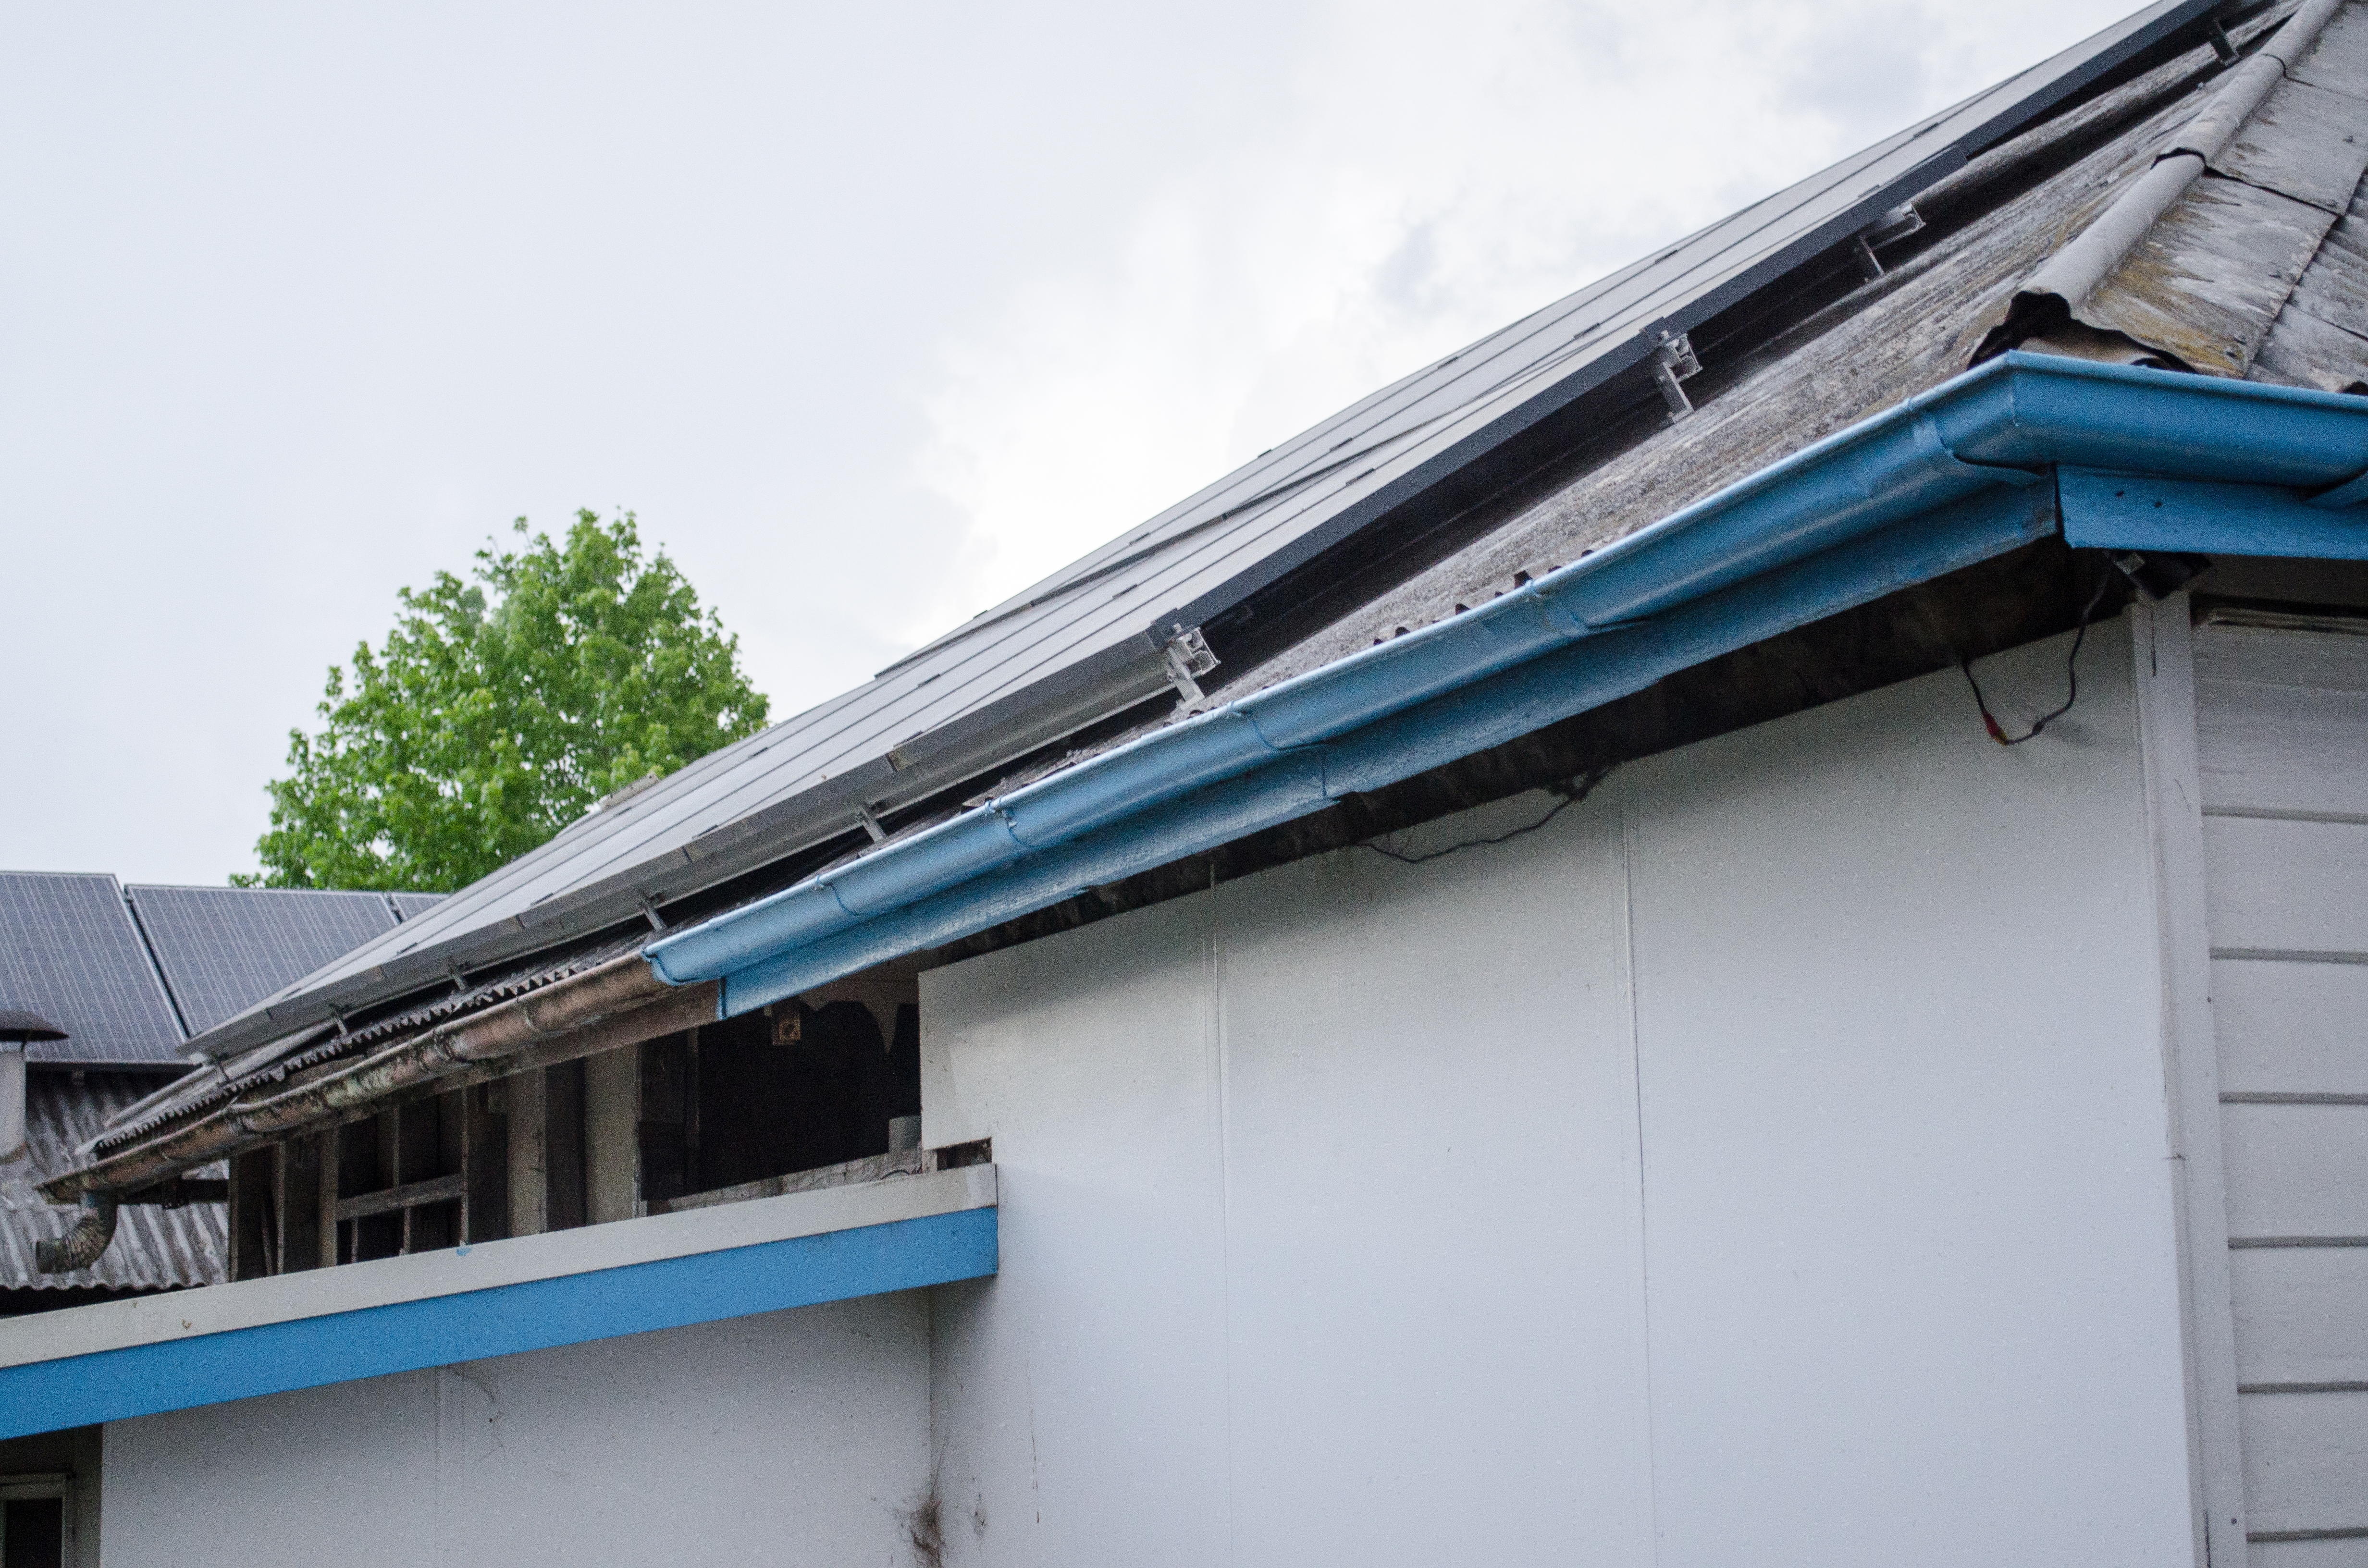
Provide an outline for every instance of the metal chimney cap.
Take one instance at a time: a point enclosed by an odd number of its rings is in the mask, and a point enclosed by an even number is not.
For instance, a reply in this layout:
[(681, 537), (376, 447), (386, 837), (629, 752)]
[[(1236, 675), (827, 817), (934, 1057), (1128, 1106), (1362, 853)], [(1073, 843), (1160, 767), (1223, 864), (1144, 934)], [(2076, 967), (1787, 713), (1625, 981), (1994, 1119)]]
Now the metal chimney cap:
[(68, 1038), (66, 1033), (39, 1016), (27, 1011), (0, 1009), (0, 1041), (22, 1043), (63, 1040)]

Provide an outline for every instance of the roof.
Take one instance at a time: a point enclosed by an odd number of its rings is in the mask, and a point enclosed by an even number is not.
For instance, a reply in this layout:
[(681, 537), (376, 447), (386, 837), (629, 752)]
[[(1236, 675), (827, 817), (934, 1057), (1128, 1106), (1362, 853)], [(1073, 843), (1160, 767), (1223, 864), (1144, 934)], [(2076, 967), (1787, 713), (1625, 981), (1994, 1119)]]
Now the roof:
[(2162, 0), (2091, 39), (1382, 389), (882, 672), (862, 687), (712, 755), (582, 821), (425, 916), (192, 1042), (208, 1055), (242, 1051), (343, 1012), (381, 1004), (461, 968), (504, 962), (801, 857), (825, 858), (866, 845), (865, 813), (896, 830), (935, 818), (1017, 769), (1045, 765), (1103, 728), (1156, 718), (1175, 706), (1164, 648), (1179, 631), (1204, 630), (1220, 656), (1248, 662), (1294, 574), (1349, 555), (1428, 551), (1441, 513), (1463, 510), (1456, 489), (1482, 467), (1534, 463), (1536, 441), (1568, 444), (1563, 423), (1600, 403), (1659, 403), (1652, 373), (1664, 335), (1692, 333), (1709, 349), (1799, 276), (1818, 279), (1849, 262), (1853, 235), (1897, 230), (1884, 215), (2052, 113), (2203, 38), (2211, 0)]
[(108, 1119), (134, 1104), (155, 1085), (153, 1074), (125, 1072), (38, 1070), (27, 1074), (27, 1153), (0, 1166), (0, 1290), (99, 1288), (145, 1290), (218, 1283), (224, 1278), (227, 1249), (224, 1205), (200, 1202), (174, 1210), (146, 1203), (122, 1207), (113, 1243), (92, 1267), (63, 1275), (42, 1274), (34, 1269), (33, 1244), (63, 1236), (79, 1218), (77, 1208), (52, 1206), (37, 1190), (38, 1182), (75, 1164), (75, 1150), (98, 1134)]
[(404, 902), (432, 906), (434, 895), (120, 884), (106, 873), (0, 872), (0, 1006), (36, 1013), (65, 1031), (65, 1040), (29, 1045), (28, 1060), (52, 1063), (182, 1066), (185, 1040), (397, 925)]
[[(693, 929), (716, 932), (758, 907), (815, 911), (804, 929), (837, 946), (806, 953), (762, 984), (789, 983), (783, 974), (814, 977), (894, 956), (882, 944), (905, 942), (899, 952), (1021, 915), (1067, 892), (1077, 875), (1127, 874), (1116, 858), (1098, 871), (1087, 848), (1040, 855), (1051, 839), (1027, 826), (1020, 796), (1046, 800), (1027, 781), (1095, 773), (1099, 810), (1131, 809), (1190, 784), (1102, 765), (1119, 753), (1147, 757), (1146, 743), (1188, 734), (1195, 738), (1161, 755), (1233, 750), (1255, 760), (1261, 745), (1269, 761), (1296, 742), (1261, 731), (1254, 746), (1234, 744), (1246, 731), (1260, 733), (1258, 695), (1322, 677), (1333, 687), (1381, 666), (1362, 654), (1423, 627), (1479, 627), (1505, 619), (1486, 608), (1500, 598), (1542, 615), (1538, 582), (1560, 568), (1575, 602), (1586, 602), (1616, 575), (1593, 569), (1639, 558), (1636, 547), (1734, 511), (1735, 500), (1809, 461), (1838, 461), (1830, 443), (1872, 440), (1867, 432), (1892, 428), (1942, 388), (1968, 389), (1967, 365), (2013, 340), (1999, 338), (2057, 257), (2086, 245), (2126, 217), (2135, 192), (2156, 191), (2192, 162), (2192, 172), (2155, 215), (2128, 231), (2100, 276), (2066, 303), (2062, 320), (2026, 311), (2018, 332), (2055, 355), (2185, 366), (2217, 381), (2297, 381), (2321, 389), (2295, 399), (2280, 394), (2238, 399), (2271, 410), (2262, 417), (2318, 419), (2329, 443), (2300, 466), (2253, 465), (2248, 483), (2330, 484), (2368, 465), (2353, 436), (2362, 404), (2324, 393), (2328, 381), (2345, 377), (2362, 346), (2345, 324), (2342, 290), (2356, 286), (2361, 150), (2368, 142), (2368, 94), (2348, 85), (2368, 82), (2368, 33), (2362, 5), (2313, 0), (2297, 15), (2290, 6), (2256, 10), (2228, 32), (2233, 65), (2208, 41), (2165, 55), (2130, 52), (2135, 36), (2128, 26), (2109, 32), (2091, 57), (2077, 51), (2049, 66), (2066, 80), (2087, 70), (2095, 91), (2078, 103), (1941, 172), (1924, 165), (1915, 199), (1921, 230), (1892, 237), (1874, 277), (1846, 244), (1804, 258), (1780, 279), (1704, 318), (1691, 331), (1702, 370), (1684, 384), (1692, 411), (1679, 418), (1663, 413), (1663, 394), (1648, 378), (1598, 388), (1619, 395), (1567, 404), (1585, 420), (1556, 415), (1558, 449), (1530, 472), (1497, 474), (1458, 524), (1462, 537), (1390, 579), (1362, 575), (1354, 559), (1334, 563), (1332, 581), (1312, 592), (1324, 612), (1303, 635), (1256, 660), (1236, 660), (1197, 719), (1165, 704), (989, 778), (991, 800), (890, 821), (886, 841), (827, 860), (799, 849), (808, 842), (780, 800), (738, 820), (735, 856), (768, 844), (782, 872), (775, 885), (735, 896)], [(622, 802), (608, 823), (596, 817), (454, 900), (418, 929), (397, 932), (197, 1044), (239, 1051), (223, 1058), (229, 1079), (164, 1119), (290, 1072), (295, 1061), (316, 1062), (363, 1047), (326, 1040), (315, 1019), (346, 999), (384, 997), (383, 1007), (416, 1006), (427, 994), (390, 955), (417, 938), (419, 953), (442, 952), (447, 966), (462, 956), (523, 977), (564, 948), (569, 920), (539, 926), (508, 900), (521, 887), (549, 885), (552, 900), (569, 888), (595, 910), (606, 881), (567, 882), (566, 860), (636, 854), (622, 823), (643, 804), (700, 800), (717, 812), (742, 809), (731, 788), (770, 789), (752, 760), (770, 744), (762, 735)], [(2188, 215), (2210, 202), (2234, 200), (2277, 218), (2281, 233), (2305, 237), (2290, 244), (2275, 288), (2252, 276), (2257, 256), (2216, 243), (2220, 231)], [(1021, 867), (1034, 854), (1039, 870), (993, 896), (969, 900), (958, 915), (925, 906), (943, 882), (923, 869), (960, 842), (975, 867)], [(1283, 796), (1241, 806), (1233, 829), (1198, 825), (1192, 831), (1250, 831), (1361, 787), (1318, 756), (1307, 764), (1321, 777), (1272, 787)], [(1372, 398), (1291, 447), (1312, 464), (1326, 433), (1362, 420), (1361, 429), (1384, 429), (1390, 418), (1453, 383), (1429, 380), (1465, 361), (1467, 353)], [(1768, 545), (1722, 525), (1706, 534), (1686, 536), (1698, 583), (1726, 581), (1769, 562)], [(1471, 649), (1454, 679), (1484, 681), (1502, 666), (1485, 636), (1415, 639), (1395, 667), (1409, 667), (1449, 645)], [(1225, 493), (1223, 484), (1174, 513), (1153, 528), (1158, 540), (1213, 538), (1233, 522), (1192, 508)], [(1958, 453), (1982, 485), (2005, 482), (1997, 464), (2091, 460), (2057, 455), (2080, 447)], [(1709, 643), (1651, 631), (1658, 600), (1627, 606), (1641, 646), (1668, 644), (1656, 657), (1707, 658)], [(2117, 373), (2098, 383), (2123, 387), (2156, 417), (2168, 406), (2154, 392), (2203, 389), (2202, 381), (2146, 373), (2134, 381)], [(1507, 356), (1539, 338), (1541, 319), (1567, 322), (1576, 312), (1567, 301), (1483, 343)], [(601, 940), (648, 943), (661, 917), (638, 897)], [(1076, 585), (1138, 548), (1132, 533), (1050, 581), (1057, 589)], [(1861, 518), (1870, 496), (1855, 492), (1823, 503), (1788, 549), (1836, 519)], [(1981, 520), (1995, 527), (1987, 550), (2029, 540), (2028, 518), (2010, 509)], [(1575, 298), (1604, 300), (1688, 249), (1682, 245)], [(2230, 136), (2204, 155), (2182, 150), (2217, 115)], [(924, 664), (1002, 623), (987, 618), (925, 653)], [(378, 1040), (395, 1021), (385, 1014), (360, 1014), (356, 1032)], [(1534, 707), (1531, 727), (1579, 699), (1565, 691)], [(1438, 743), (1476, 750), (1495, 743), (1477, 728)], [(2129, 300), (2151, 300), (2156, 317), (2107, 315)], [(1946, 549), (1937, 534), (1921, 570), (1950, 570)], [(450, 994), (473, 983), (436, 969), (436, 994)], [(678, 845), (672, 866), (694, 881), (700, 858)], [(2119, 50), (2118, 77), (2102, 83), (2090, 68)], [(767, 734), (796, 736), (819, 718), (811, 713)], [(2230, 94), (2258, 86), (2241, 114), (2227, 114)], [(2169, 449), (2154, 453), (2169, 472), (2180, 472), (2181, 452)], [(2160, 29), (2180, 18), (2158, 7), (2141, 18)], [(715, 967), (673, 969), (663, 960), (659, 970), (677, 981)], [(1469, 407), (1483, 410), (1504, 386), (1492, 383)], [(1414, 447), (1431, 439), (1428, 426), (1402, 432)], [(654, 945), (688, 952), (679, 934), (666, 934)], [(1627, 688), (1597, 678), (1597, 701)], [(1460, 403), (1440, 415), (1444, 426), (1467, 417)], [(2296, 85), (2321, 95), (2296, 110)], [(1596, 341), (1583, 333), (1557, 341), (1585, 348)], [(1475, 470), (1494, 460), (1462, 449)], [(136, 1142), (138, 1129), (125, 1127), (114, 1142)], [(1604, 629), (1565, 619), (1588, 636)], [(2235, 354), (2208, 352), (2219, 345), (2236, 345)], [(1955, 110), (1933, 124), (1958, 125)], [(1559, 359), (1540, 374), (1561, 374)], [(1841, 167), (1865, 169), (1863, 157)], [(1403, 744), (1389, 766), (1404, 763)]]

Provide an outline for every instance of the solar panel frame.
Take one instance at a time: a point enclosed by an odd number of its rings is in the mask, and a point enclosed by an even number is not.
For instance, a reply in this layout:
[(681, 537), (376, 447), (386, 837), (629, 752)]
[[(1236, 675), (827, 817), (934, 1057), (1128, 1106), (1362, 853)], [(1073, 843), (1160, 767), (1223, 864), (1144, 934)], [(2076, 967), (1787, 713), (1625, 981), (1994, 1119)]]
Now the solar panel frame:
[(673, 898), (852, 830), (858, 806), (905, 803), (960, 780), (959, 765), (1001, 750), (1006, 761), (1060, 733), (1058, 722), (1101, 703), (1097, 718), (1161, 690), (1160, 648), (1171, 629), (1199, 625), (1614, 377), (1639, 373), (1658, 330), (1685, 331), (1835, 245), (2141, 52), (2214, 13), (2214, 0), (2163, 0), (2079, 44), (1585, 288), (1361, 400), (883, 670), (867, 684), (692, 764), (612, 810), (597, 813), (345, 960), (315, 985), (226, 1024), (205, 1051), (238, 1050), (429, 980), (455, 962), (496, 962), (631, 916), (643, 898)]
[(397, 926), (388, 896), (378, 892), (134, 884), (124, 889), (134, 916), (187, 1027), (194, 1036), (279, 992)]
[(395, 892), (383, 895), (389, 900), (400, 920), (408, 921), (427, 914), (443, 901), (446, 895), (437, 893)]
[(0, 1005), (36, 1012), (67, 1032), (66, 1040), (28, 1044), (28, 1062), (86, 1065), (180, 1065), (184, 1028), (115, 878), (108, 873), (0, 872)]

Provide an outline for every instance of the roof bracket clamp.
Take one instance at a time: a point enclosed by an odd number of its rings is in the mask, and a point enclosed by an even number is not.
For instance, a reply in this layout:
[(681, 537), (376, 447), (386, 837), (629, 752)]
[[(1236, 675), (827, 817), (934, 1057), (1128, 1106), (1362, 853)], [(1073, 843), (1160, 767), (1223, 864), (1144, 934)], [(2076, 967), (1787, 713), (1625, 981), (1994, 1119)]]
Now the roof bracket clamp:
[(1685, 332), (1671, 333), (1665, 329), (1658, 332), (1651, 362), (1651, 373), (1668, 405), (1672, 421), (1688, 417), (1695, 409), (1679, 383), (1700, 372), (1701, 366)]
[(859, 802), (854, 810), (857, 820), (873, 845), (884, 842), (890, 835), (875, 812), (869, 804)]
[(1866, 280), (1871, 282), (1884, 277), (1885, 270), (1875, 252), (1878, 248), (1889, 245), (1921, 231), (1927, 224), (1910, 200), (1886, 210), (1869, 225), (1853, 235), (1850, 243), (1852, 255)]
[(1204, 699), (1203, 692), (1196, 678), (1215, 669), (1219, 663), (1200, 628), (1178, 628), (1162, 650), (1162, 660), (1169, 683), (1176, 689), (1183, 705), (1190, 706)]

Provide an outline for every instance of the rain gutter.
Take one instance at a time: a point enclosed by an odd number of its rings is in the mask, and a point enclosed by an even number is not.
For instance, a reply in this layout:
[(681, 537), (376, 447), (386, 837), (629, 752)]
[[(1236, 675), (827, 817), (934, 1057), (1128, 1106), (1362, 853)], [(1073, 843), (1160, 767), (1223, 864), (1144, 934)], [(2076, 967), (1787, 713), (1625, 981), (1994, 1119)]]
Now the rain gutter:
[[(1084, 891), (1316, 811), (1641, 689), (1664, 676), (2057, 532), (2057, 467), (2260, 490), (2318, 530), (2312, 553), (2368, 557), (2368, 508), (2309, 507), (2368, 472), (2368, 399), (2014, 352), (1823, 441), (1618, 542), (1474, 608), (1145, 736), (737, 910), (653, 941), (643, 957), (667, 986), (722, 983), (719, 1016), (730, 1017), (896, 956), (986, 928)], [(2073, 542), (2109, 544), (2111, 527)]]

